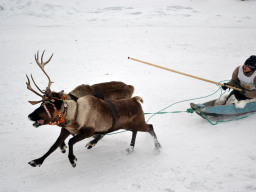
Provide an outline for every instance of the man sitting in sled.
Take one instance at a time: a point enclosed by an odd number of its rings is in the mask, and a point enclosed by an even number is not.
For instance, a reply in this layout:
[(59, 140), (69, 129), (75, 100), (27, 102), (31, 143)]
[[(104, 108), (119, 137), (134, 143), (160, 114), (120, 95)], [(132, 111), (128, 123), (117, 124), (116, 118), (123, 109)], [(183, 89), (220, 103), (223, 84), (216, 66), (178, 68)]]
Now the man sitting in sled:
[[(233, 72), (231, 81), (224, 83), (224, 85), (228, 85), (240, 88), (242, 89), (242, 93), (241, 91), (233, 90), (230, 94), (227, 99), (227, 101), (230, 96), (234, 95), (235, 97), (238, 101), (243, 100), (256, 98), (256, 57), (255, 55), (251, 55), (245, 62), (244, 65), (238, 66)], [(223, 86), (222, 85), (222, 89), (225, 90), (229, 87)]]
[[(219, 116), (234, 115), (243, 114), (251, 112), (255, 112), (256, 108), (256, 102), (249, 102), (250, 99), (256, 99), (256, 56), (253, 55), (248, 58), (243, 65), (237, 67), (233, 72), (231, 81), (225, 83), (222, 89), (225, 90), (229, 87), (225, 86), (226, 85), (242, 89), (242, 91), (233, 90), (228, 96), (226, 95), (218, 99), (206, 102), (207, 103), (199, 104), (190, 103), (191, 108), (199, 115), (204, 118), (211, 116)], [(247, 105), (248, 101), (250, 104)]]

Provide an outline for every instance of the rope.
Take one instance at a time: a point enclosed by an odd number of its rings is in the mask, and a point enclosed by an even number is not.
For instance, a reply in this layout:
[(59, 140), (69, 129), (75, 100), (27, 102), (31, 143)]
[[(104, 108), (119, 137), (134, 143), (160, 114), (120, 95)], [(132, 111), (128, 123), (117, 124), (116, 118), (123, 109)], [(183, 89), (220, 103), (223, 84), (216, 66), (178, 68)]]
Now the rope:
[[(159, 111), (155, 113), (145, 113), (145, 115), (148, 114), (153, 114), (153, 115), (149, 117), (149, 119), (145, 122), (147, 122), (154, 116), (158, 114), (175, 113), (187, 112), (188, 113), (192, 113), (195, 111), (191, 108), (190, 108), (185, 111), (179, 111), (167, 112), (163, 112), (163, 111), (172, 106), (176, 104), (184, 102), (189, 101), (200, 99), (212, 96), (220, 90), (221, 92), (219, 98), (223, 95), (224, 95), (226, 91), (223, 92), (222, 88), (219, 85), (219, 88), (213, 93), (209, 95), (197, 98), (196, 98), (185, 100), (180, 101), (172, 104)], [(203, 116), (211, 125), (217, 125), (218, 123), (235, 121), (243, 119), (248, 117), (256, 113), (251, 113), (248, 115), (240, 117), (234, 118), (236, 119), (224, 120), (218, 120), (214, 122), (211, 121), (201, 110), (197, 109)], [(235, 82), (231, 81), (233, 84), (235, 88), (236, 86)], [(229, 80), (222, 80), (224, 81), (220, 81), (220, 83), (222, 82), (226, 82)]]
[(168, 112), (164, 112), (150, 113), (144, 113), (144, 115), (153, 114), (162, 114), (175, 113), (183, 113), (181, 112), (193, 113), (194, 112), (192, 108), (190, 108), (185, 111), (176, 111)]
[[(221, 93), (220, 98), (225, 92), (222, 94), (222, 89), (220, 87), (218, 90), (213, 93), (209, 95), (201, 97), (190, 99), (188, 99), (176, 102), (170, 105), (155, 113), (147, 113), (150, 114), (154, 114), (152, 115), (148, 118), (146, 122), (147, 122), (153, 117), (158, 114), (171, 113), (177, 113), (177, 111), (171, 112), (162, 112), (168, 108), (172, 107), (174, 105), (185, 102), (195, 100), (209, 97), (213, 95), (219, 91), (221, 89)], [(191, 109), (186, 109), (188, 110), (183, 112), (185, 112), (192, 113), (193, 110)], [(184, 111), (180, 111), (182, 112)]]
[[(189, 101), (191, 101), (206, 98), (211, 96), (215, 94), (219, 91), (220, 91), (220, 95), (219, 98), (227, 92), (225, 91), (223, 91), (221, 87), (222, 86), (216, 85), (219, 87), (216, 91), (211, 94), (201, 97), (189, 99), (184, 100), (176, 102), (166, 107), (155, 113), (144, 113), (144, 115), (152, 115), (145, 121), (147, 122), (156, 115), (166, 114), (173, 113), (180, 113), (184, 112), (188, 113), (192, 113), (195, 111), (191, 108), (189, 108), (185, 111), (179, 111), (165, 112), (165, 110), (177, 104)], [(198, 110), (199, 110), (207, 121), (212, 125), (216, 125), (219, 123), (226, 122), (235, 121), (246, 118), (256, 113), (252, 113), (248, 115), (242, 117), (234, 118), (236, 119), (224, 120), (218, 120), (214, 122), (210, 121), (209, 119), (201, 110), (197, 109)], [(110, 133), (106, 135), (109, 135), (116, 134), (126, 132), (126, 130), (125, 131), (121, 131), (114, 133)], [(220, 83), (230, 81), (228, 80), (224, 80), (219, 82)], [(233, 84), (235, 88), (236, 86), (235, 82), (231, 81)]]

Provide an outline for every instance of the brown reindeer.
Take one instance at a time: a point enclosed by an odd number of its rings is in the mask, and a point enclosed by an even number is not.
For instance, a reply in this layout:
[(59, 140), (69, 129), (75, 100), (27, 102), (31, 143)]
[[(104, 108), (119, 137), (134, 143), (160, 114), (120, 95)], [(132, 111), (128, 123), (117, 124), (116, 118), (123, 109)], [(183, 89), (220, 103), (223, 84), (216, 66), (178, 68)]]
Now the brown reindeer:
[[(37, 88), (41, 93), (39, 93), (32, 89), (29, 79), (27, 75), (28, 82), (27, 83), (27, 88), (39, 96), (43, 99), (39, 101), (28, 101), (33, 105), (54, 98), (77, 101), (79, 98), (88, 95), (92, 95), (102, 99), (113, 100), (123, 99), (131, 97), (134, 91), (134, 87), (132, 85), (128, 85), (122, 82), (119, 82), (115, 81), (96, 84), (89, 86), (91, 85), (80, 85), (67, 94), (64, 93), (64, 91), (57, 92), (51, 91), (50, 87), (53, 82), (51, 80), (49, 76), (44, 69), (45, 65), (49, 63), (54, 55), (52, 53), (51, 57), (45, 62), (43, 61), (44, 51), (41, 56), (41, 63), (39, 60), (39, 51), (35, 56), (35, 60), (37, 64), (47, 77), (48, 79), (48, 85), (45, 91), (42, 91), (37, 85), (34, 80), (32, 75), (31, 74), (31, 78), (33, 82)], [(60, 147), (61, 150), (64, 154), (66, 150), (66, 145), (64, 141)], [(40, 123), (39, 122), (35, 122), (33, 126), (38, 127)], [(60, 123), (59, 126), (61, 126), (65, 125), (65, 121), (64, 123)]]
[[(94, 94), (84, 96), (77, 99), (66, 100), (60, 99), (61, 94), (50, 91), (51, 81), (49, 77), (44, 70), (44, 66), (49, 62), (52, 57), (46, 62), (43, 62), (43, 53), (41, 59), (41, 63), (38, 62), (38, 53), (35, 58), (38, 65), (46, 75), (49, 81), (48, 86), (44, 92), (40, 90), (34, 81), (32, 75), (31, 78), (38, 89), (43, 95), (40, 94), (33, 90), (30, 84), (30, 81), (28, 77), (27, 88), (43, 98), (42, 100), (37, 102), (29, 102), (32, 104), (41, 103), (41, 106), (28, 116), (31, 121), (35, 121), (33, 125), (37, 127), (48, 124), (57, 125), (62, 127), (59, 137), (46, 154), (39, 158), (28, 162), (32, 166), (40, 166), (49, 155), (65, 142), (64, 141), (71, 133), (74, 137), (69, 140), (69, 160), (74, 168), (77, 160), (73, 153), (73, 146), (75, 143), (92, 136), (96, 134), (96, 138), (91, 141), (87, 144), (88, 149), (92, 148), (106, 134), (121, 129), (132, 131), (132, 138), (130, 146), (127, 150), (128, 153), (132, 152), (134, 148), (136, 136), (138, 131), (148, 132), (153, 136), (155, 143), (155, 149), (160, 149), (160, 144), (157, 139), (152, 125), (145, 123), (144, 114), (140, 104), (142, 100), (139, 96), (127, 99), (113, 100), (111, 101), (106, 99), (104, 100), (93, 96)], [(102, 86), (102, 90), (104, 90), (104, 86)], [(108, 90), (102, 94), (109, 92)]]
[(59, 147), (70, 134), (75, 136), (68, 141), (69, 151), (68, 158), (73, 167), (75, 167), (77, 159), (74, 155), (73, 150), (73, 145), (82, 140), (97, 134), (96, 138), (87, 144), (89, 148), (93, 147), (105, 134), (121, 129), (132, 131), (132, 137), (130, 146), (127, 150), (128, 154), (134, 150), (136, 135), (138, 131), (149, 132), (154, 139), (156, 151), (160, 148), (160, 144), (158, 141), (152, 125), (145, 123), (144, 113), (141, 106), (142, 99), (137, 96), (132, 98), (110, 101), (97, 98), (93, 96), (83, 96), (76, 101), (70, 100), (64, 101), (56, 99), (52, 99), (51, 101), (44, 101), (42, 105), (29, 115), (29, 119), (35, 122), (39, 122), (40, 126), (49, 124), (53, 120), (59, 119), (59, 114), (63, 114), (64, 118), (70, 122), (62, 127), (59, 137), (46, 154), (39, 158), (31, 161), (29, 163), (32, 167), (40, 166), (49, 155)]

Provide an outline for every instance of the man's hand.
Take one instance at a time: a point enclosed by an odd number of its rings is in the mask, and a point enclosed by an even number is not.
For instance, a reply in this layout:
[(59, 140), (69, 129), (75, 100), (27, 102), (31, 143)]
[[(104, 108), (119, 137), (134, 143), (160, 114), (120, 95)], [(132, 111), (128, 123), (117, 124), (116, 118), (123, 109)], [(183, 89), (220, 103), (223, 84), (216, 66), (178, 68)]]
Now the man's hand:
[(245, 88), (242, 87), (241, 89), (243, 90), (241, 92), (244, 96), (246, 93), (246, 92)]
[(229, 84), (225, 83), (223, 84), (225, 85), (220, 87), (224, 90), (225, 90), (229, 87), (225, 86)]

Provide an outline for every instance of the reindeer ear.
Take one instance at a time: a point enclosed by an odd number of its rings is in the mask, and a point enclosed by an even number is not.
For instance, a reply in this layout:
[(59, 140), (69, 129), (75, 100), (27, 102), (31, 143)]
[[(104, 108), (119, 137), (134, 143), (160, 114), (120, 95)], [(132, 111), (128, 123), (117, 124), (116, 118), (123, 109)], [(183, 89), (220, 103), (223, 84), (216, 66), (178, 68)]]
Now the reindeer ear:
[(40, 101), (28, 101), (30, 104), (35, 105), (41, 102), (42, 102), (42, 100)]
[(57, 95), (60, 99), (64, 93), (64, 90), (63, 90), (59, 92), (58, 91)]

